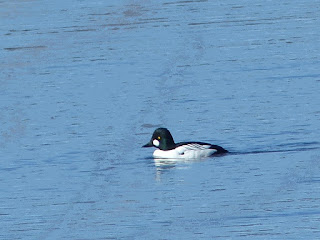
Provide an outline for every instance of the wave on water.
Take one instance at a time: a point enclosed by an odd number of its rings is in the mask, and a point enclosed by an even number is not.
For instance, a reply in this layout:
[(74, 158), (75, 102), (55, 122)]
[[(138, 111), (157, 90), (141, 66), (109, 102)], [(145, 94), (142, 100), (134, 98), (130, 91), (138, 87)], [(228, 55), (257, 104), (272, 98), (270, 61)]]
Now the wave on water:
[(310, 142), (299, 142), (295, 143), (279, 144), (273, 145), (272, 148), (268, 147), (265, 149), (259, 149), (244, 151), (230, 151), (229, 154), (233, 155), (252, 154), (257, 154), (272, 153), (276, 153), (295, 152), (308, 151), (315, 150), (319, 150), (320, 148), (320, 142), (314, 141)]

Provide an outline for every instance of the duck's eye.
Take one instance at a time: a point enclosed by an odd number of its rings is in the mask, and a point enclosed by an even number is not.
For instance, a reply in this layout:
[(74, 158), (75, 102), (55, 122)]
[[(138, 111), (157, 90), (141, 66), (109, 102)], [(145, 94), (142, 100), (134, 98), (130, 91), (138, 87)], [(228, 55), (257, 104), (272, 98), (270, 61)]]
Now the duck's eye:
[(162, 138), (159, 136), (156, 138), (159, 140)]

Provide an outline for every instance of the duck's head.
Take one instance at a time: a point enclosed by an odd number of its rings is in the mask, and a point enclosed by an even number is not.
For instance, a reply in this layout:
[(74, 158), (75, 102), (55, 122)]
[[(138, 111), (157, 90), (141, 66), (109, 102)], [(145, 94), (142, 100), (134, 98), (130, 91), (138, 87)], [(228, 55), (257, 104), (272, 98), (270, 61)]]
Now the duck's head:
[(160, 149), (161, 150), (170, 150), (174, 148), (175, 146), (175, 144), (172, 136), (168, 129), (164, 128), (159, 128), (155, 130), (150, 141), (142, 147), (155, 147)]

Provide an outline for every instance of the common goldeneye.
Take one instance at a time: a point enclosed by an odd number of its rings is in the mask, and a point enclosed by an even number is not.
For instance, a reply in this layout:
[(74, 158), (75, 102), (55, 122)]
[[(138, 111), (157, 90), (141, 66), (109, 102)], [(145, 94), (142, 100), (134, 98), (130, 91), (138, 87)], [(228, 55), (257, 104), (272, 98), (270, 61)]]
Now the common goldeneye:
[(154, 147), (159, 148), (154, 151), (153, 156), (155, 158), (164, 158), (168, 159), (173, 158), (193, 159), (197, 158), (206, 157), (219, 154), (227, 153), (228, 151), (223, 148), (219, 146), (201, 142), (187, 142), (175, 143), (171, 134), (168, 129), (164, 128), (157, 128), (154, 132), (150, 141), (142, 147)]

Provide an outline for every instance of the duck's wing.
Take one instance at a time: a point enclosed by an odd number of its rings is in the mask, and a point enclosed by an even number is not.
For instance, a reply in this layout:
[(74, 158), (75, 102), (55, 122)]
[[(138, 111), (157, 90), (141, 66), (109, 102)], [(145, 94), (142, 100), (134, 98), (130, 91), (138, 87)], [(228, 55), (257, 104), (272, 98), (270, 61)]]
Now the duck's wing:
[(176, 150), (177, 150), (179, 154), (183, 154), (187, 151), (196, 151), (208, 149), (211, 149), (211, 144), (200, 142), (184, 142), (176, 144)]
[(176, 148), (179, 153), (179, 154), (183, 154), (187, 151), (196, 151), (209, 149), (216, 150), (211, 153), (218, 153), (216, 154), (223, 153), (227, 153), (228, 151), (221, 147), (217, 145), (213, 145), (208, 143), (200, 142), (184, 142), (176, 144)]

